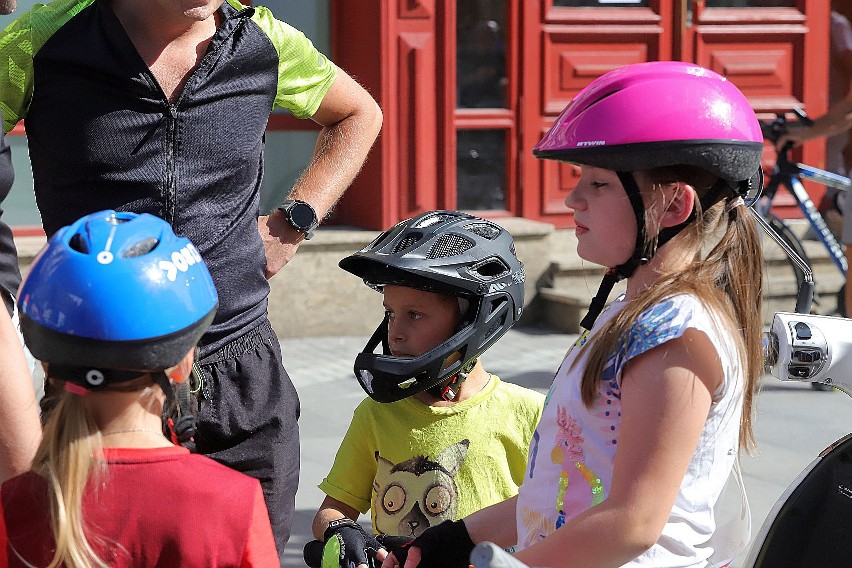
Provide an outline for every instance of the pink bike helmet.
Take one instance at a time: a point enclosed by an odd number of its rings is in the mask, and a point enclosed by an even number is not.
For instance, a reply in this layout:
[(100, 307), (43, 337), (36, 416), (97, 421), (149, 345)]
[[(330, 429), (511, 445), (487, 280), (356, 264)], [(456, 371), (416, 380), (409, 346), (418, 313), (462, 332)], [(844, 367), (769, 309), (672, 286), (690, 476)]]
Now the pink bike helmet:
[(626, 172), (683, 164), (699, 167), (724, 179), (737, 194), (746, 195), (749, 181), (754, 179), (760, 167), (763, 139), (758, 121), (747, 99), (732, 83), (717, 73), (690, 63), (665, 61), (634, 64), (611, 71), (594, 80), (571, 101), (558, 117), (549, 131), (533, 150), (534, 156)]
[(721, 75), (694, 64), (679, 62), (650, 62), (631, 65), (611, 71), (594, 80), (567, 105), (546, 135), (532, 150), (536, 157), (604, 168), (617, 173), (633, 208), (637, 226), (637, 234), (633, 255), (625, 262), (609, 269), (581, 325), (590, 330), (615, 283), (632, 275), (638, 266), (649, 261), (656, 251), (695, 219), (695, 212), (684, 224), (660, 230), (655, 243), (648, 244), (641, 193), (632, 172), (669, 166), (688, 165), (700, 168), (717, 176), (720, 180), (699, 200), (703, 211), (719, 201), (737, 196), (758, 195), (762, 185), (761, 157), (763, 148), (763, 138), (759, 123), (745, 96)]

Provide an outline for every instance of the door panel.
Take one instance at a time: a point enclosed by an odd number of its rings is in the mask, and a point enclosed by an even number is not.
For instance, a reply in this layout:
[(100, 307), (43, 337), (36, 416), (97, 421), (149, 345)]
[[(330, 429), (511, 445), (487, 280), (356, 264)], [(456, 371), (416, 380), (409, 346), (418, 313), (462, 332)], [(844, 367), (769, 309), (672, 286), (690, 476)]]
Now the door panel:
[(611, 33), (604, 33), (600, 30), (573, 30), (569, 28), (552, 33), (545, 33), (543, 50), (544, 54), (542, 79), (543, 83), (542, 114), (547, 115), (558, 114), (576, 94), (593, 79), (612, 69), (626, 65), (656, 59), (659, 30), (653, 30), (635, 42), (626, 41), (622, 33), (615, 31)]
[(536, 47), (524, 46), (524, 80), (525, 98), (540, 101), (539, 107), (525, 118), (521, 137), (520, 186), (538, 188), (538, 192), (522, 191), (521, 214), (526, 217), (546, 220), (562, 227), (572, 225), (570, 212), (563, 203), (576, 181), (580, 170), (573, 165), (532, 158), (531, 149), (546, 132), (553, 120), (578, 92), (595, 78), (610, 70), (629, 64), (671, 58), (673, 41), (671, 0), (649, 0), (642, 2), (621, 2), (613, 7), (613, 3), (588, 0), (540, 0), (523, 4), (525, 38), (535, 38)]

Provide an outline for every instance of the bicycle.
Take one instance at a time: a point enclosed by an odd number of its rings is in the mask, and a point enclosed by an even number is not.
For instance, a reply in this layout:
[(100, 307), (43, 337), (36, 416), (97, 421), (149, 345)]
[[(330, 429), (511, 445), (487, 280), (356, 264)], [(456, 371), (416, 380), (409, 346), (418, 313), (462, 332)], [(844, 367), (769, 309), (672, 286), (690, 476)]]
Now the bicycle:
[[(793, 198), (818, 240), (826, 248), (830, 258), (845, 282), (847, 263), (844, 249), (830, 229), (825, 219), (814, 204), (801, 182), (807, 180), (844, 191), (852, 187), (852, 179), (820, 169), (795, 162), (791, 159), (792, 144), (788, 144), (778, 152), (775, 164), (761, 196), (753, 207), (767, 222), (772, 229), (807, 265), (811, 264), (802, 241), (784, 220), (770, 211), (779, 188), (784, 187)], [(780, 137), (788, 131), (786, 113), (779, 113), (774, 120), (760, 122), (764, 138), (774, 146)], [(806, 273), (788, 253), (782, 259), (793, 273), (796, 292), (800, 289)], [(845, 284), (837, 293), (837, 312), (845, 315)], [(807, 126), (813, 123), (801, 109), (796, 108), (791, 111)], [(779, 293), (774, 294), (782, 302), (787, 302), (792, 294)], [(769, 306), (769, 315), (789, 310), (790, 306), (778, 310)], [(772, 257), (771, 251), (766, 251), (770, 261)], [(815, 298), (814, 302), (819, 305), (819, 298)]]

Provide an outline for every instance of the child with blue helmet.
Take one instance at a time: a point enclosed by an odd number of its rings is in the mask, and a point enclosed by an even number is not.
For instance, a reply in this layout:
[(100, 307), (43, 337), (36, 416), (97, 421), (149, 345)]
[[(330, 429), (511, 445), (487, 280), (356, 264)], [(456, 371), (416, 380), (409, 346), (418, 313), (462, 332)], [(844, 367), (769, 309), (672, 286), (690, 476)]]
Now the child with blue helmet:
[(88, 215), (56, 233), (37, 257), (20, 289), (18, 298), (23, 336), (34, 356), (43, 362), (47, 377), (57, 390), (55, 406), (50, 410), (31, 470), (0, 485), (0, 566), (278, 566), (278, 558), (260, 482), (183, 448), (163, 434), (162, 411), (173, 397), (172, 382), (184, 382), (191, 373), (195, 345), (215, 315), (219, 300), (208, 270), (190, 240), (176, 236), (167, 222), (148, 214), (120, 213), (109, 210)]

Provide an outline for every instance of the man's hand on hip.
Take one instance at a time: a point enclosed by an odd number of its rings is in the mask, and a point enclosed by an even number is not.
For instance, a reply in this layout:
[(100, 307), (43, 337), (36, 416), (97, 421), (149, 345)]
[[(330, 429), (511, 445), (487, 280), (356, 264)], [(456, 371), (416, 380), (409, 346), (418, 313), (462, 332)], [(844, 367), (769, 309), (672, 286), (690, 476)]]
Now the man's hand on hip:
[(269, 279), (280, 271), (295, 255), (300, 244), (305, 238), (304, 234), (293, 227), (285, 218), (281, 211), (275, 210), (271, 215), (258, 217), (258, 229), (262, 239), (266, 258), (265, 277)]

